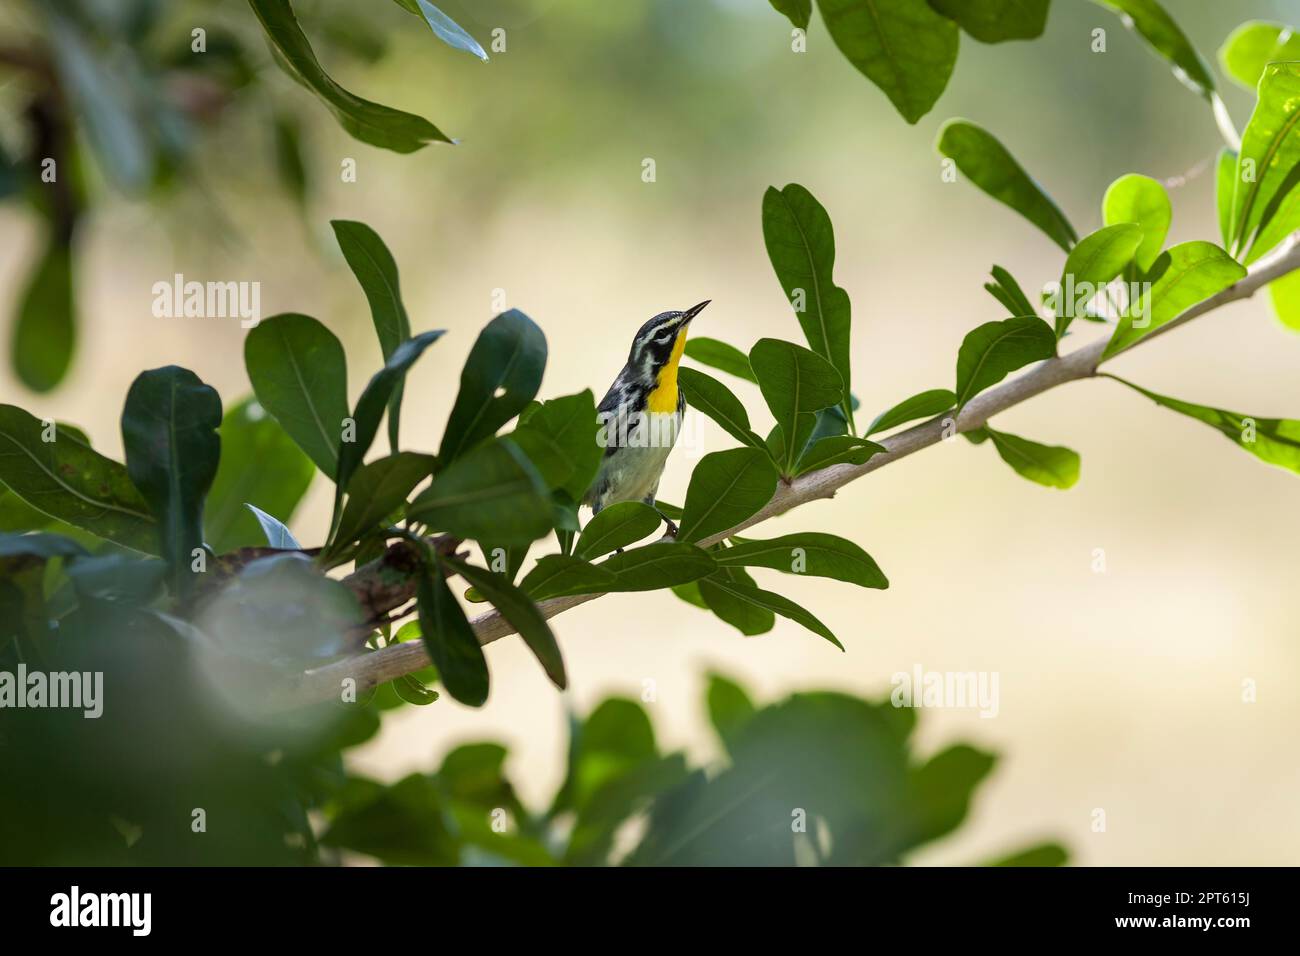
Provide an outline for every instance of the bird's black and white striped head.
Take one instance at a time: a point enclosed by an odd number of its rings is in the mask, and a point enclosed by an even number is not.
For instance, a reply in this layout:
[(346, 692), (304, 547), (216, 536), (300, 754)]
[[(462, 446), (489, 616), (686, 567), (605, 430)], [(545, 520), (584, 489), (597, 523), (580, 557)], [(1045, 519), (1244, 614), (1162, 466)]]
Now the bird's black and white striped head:
[(680, 358), (681, 350), (678, 345), (689, 322), (706, 307), (711, 300), (706, 300), (684, 311), (671, 311), (658, 314), (645, 323), (638, 331), (633, 341), (628, 360), (628, 368), (635, 371), (643, 381), (653, 382), (661, 369)]

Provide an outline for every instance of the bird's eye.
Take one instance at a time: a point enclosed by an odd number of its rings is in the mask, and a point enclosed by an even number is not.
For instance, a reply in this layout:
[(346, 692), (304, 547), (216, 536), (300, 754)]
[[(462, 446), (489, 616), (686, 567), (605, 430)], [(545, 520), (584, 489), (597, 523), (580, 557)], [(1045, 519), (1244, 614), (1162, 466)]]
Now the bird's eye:
[(666, 334), (655, 339), (656, 343), (661, 344), (667, 344), (671, 339), (671, 334)]

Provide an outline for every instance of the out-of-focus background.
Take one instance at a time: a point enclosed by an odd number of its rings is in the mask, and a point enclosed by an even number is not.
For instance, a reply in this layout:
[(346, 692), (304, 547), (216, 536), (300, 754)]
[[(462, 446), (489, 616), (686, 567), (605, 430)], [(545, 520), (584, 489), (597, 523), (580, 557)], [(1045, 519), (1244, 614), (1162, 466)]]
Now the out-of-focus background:
[[(1100, 195), (1114, 178), (1136, 171), (1168, 182), (1176, 211), (1169, 241), (1215, 239), (1212, 159), (1221, 144), (1209, 110), (1107, 12), (1084, 0), (1056, 0), (1042, 39), (987, 47), (964, 37), (955, 76), (935, 110), (913, 127), (841, 56), (814, 15), (806, 53), (791, 52), (789, 23), (761, 0), (448, 0), (440, 5), (485, 44), (503, 27), (508, 47), (483, 63), (438, 44), (393, 3), (375, 3), (364, 19), (391, 47), (374, 66), (330, 67), (355, 92), (426, 116), (459, 141), (402, 157), (349, 140), (317, 102), (267, 65), (306, 129), (309, 227), (274, 182), (260, 123), (223, 125), (201, 153), (203, 191), (177, 190), (162, 203), (117, 198), (98, 204), (79, 236), (81, 343), (67, 384), (37, 397), (0, 369), (0, 399), (85, 428), (98, 448), (120, 457), (120, 403), (139, 370), (174, 363), (192, 368), (231, 404), (249, 392), (237, 319), (154, 318), (151, 286), (181, 272), (189, 280), (260, 280), (263, 315), (296, 310), (319, 317), (345, 341), (354, 397), (381, 360), (363, 296), (329, 236), (329, 218), (363, 219), (394, 250), (413, 327), (450, 330), (408, 380), (402, 438), (410, 448), (435, 449), (474, 335), (501, 305), (523, 309), (545, 328), (551, 353), (542, 397), (606, 387), (624, 360), (633, 330), (654, 313), (713, 299), (694, 330), (747, 348), (762, 335), (798, 336), (763, 247), (759, 214), (764, 188), (799, 181), (823, 202), (836, 225), (837, 279), (854, 300), (853, 377), (864, 420), (914, 392), (953, 384), (956, 349), (968, 329), (1004, 314), (980, 287), (995, 262), (1035, 289), (1060, 274), (1062, 253), (1031, 226), (966, 183), (943, 183), (933, 139), (945, 118), (964, 116), (992, 130), (1057, 199), (1083, 234), (1100, 225)], [(378, 738), (353, 755), (357, 768), (385, 780), (432, 765), (455, 742), (492, 738), (511, 745), (510, 772), (526, 803), (553, 793), (563, 769), (565, 708), (585, 711), (610, 692), (642, 698), (667, 746), (707, 759), (716, 749), (702, 712), (703, 674), (712, 667), (738, 677), (762, 699), (812, 687), (883, 696), (898, 670), (991, 671), (1000, 675), (999, 713), (939, 709), (921, 716), (923, 746), (964, 738), (1003, 755), (962, 831), (920, 854), (918, 863), (968, 862), (1035, 838), (1060, 837), (1081, 864), (1285, 864), (1300, 858), (1300, 766), (1294, 743), (1300, 710), (1295, 541), (1300, 540), (1300, 490), (1295, 477), (1233, 450), (1218, 434), (1100, 380), (1057, 389), (997, 420), (1012, 432), (1082, 453), (1082, 480), (1064, 494), (1022, 481), (986, 446), (946, 442), (763, 528), (835, 531), (865, 546), (893, 582), (883, 593), (816, 579), (782, 581), (844, 640), (845, 654), (782, 618), (770, 634), (746, 640), (706, 613), (663, 594), (607, 596), (557, 618), (572, 688), (559, 696), (518, 640), (491, 644), (492, 699), (479, 711), (443, 701), (390, 713)], [(1258, 300), (1229, 307), (1116, 361), (1114, 370), (1162, 393), (1263, 416), (1300, 415), (1300, 342)], [(1166, 6), (1206, 56), (1244, 19), (1300, 21), (1300, 2), (1166, 0)], [(15, 205), (0, 209), (0, 304), (11, 311), (37, 244), (37, 220)], [(660, 496), (680, 503), (694, 458), (730, 442), (705, 420), (697, 443), (674, 454)], [(292, 527), (303, 542), (319, 541), (328, 523), (331, 489), (318, 478)], [(215, 3), (174, 18), (179, 43), (205, 19), (247, 17), (243, 4)], [(1251, 99), (1224, 81), (1225, 99), (1241, 127)], [(765, 432), (758, 390), (734, 384)], [(1092, 53), (1094, 29), (1106, 29), (1106, 53)], [(342, 182), (341, 163), (356, 159), (356, 182)], [(313, 3), (296, 4), (310, 34)], [(654, 159), (655, 182), (643, 182), (643, 160)], [(1243, 702), (1243, 682), (1257, 686), (1257, 701)], [(1072, 346), (1096, 333), (1077, 324)]]

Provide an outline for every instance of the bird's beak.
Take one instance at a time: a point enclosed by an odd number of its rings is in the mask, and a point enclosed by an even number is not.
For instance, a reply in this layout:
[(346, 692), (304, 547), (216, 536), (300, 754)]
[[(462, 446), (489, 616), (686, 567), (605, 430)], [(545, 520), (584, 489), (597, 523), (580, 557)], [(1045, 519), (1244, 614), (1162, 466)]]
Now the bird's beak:
[(711, 300), (706, 300), (686, 310), (683, 314), (682, 324), (688, 323), (706, 307), (710, 304)]

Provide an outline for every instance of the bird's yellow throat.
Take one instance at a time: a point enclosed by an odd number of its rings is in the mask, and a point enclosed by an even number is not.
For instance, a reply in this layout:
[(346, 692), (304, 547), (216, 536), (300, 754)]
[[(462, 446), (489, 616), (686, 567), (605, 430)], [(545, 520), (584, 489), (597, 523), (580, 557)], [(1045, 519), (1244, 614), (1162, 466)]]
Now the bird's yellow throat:
[(676, 412), (678, 402), (678, 365), (683, 354), (685, 342), (687, 338), (687, 328), (683, 327), (676, 338), (669, 360), (658, 373), (655, 388), (647, 395), (647, 408), (650, 413)]

